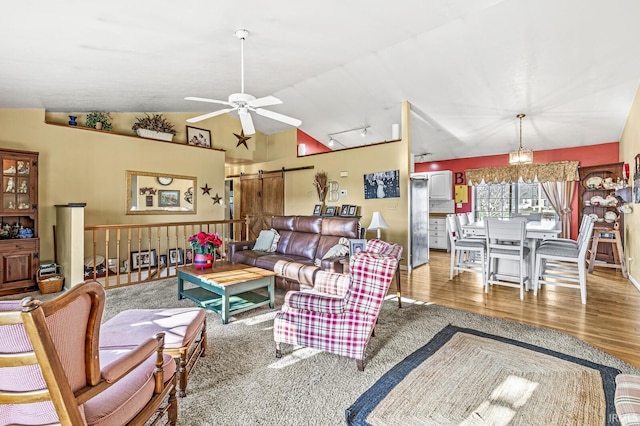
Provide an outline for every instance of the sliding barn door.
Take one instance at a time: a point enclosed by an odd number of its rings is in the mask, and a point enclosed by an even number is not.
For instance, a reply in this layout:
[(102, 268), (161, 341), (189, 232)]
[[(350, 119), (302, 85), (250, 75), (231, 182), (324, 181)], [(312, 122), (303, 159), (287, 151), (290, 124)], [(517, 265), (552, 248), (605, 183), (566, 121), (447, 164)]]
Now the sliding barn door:
[(241, 218), (250, 217), (249, 235), (243, 235), (243, 238), (250, 240), (256, 239), (261, 229), (270, 229), (272, 216), (280, 215), (284, 215), (284, 175), (281, 171), (272, 173), (261, 173), (257, 175), (247, 176), (241, 176), (240, 181), (241, 204), (240, 207)]

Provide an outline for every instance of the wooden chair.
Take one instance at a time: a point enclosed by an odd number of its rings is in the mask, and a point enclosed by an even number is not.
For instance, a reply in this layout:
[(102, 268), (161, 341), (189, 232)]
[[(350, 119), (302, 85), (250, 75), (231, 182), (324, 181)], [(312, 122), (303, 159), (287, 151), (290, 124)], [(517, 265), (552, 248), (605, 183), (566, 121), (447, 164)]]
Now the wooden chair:
[(486, 282), (487, 277), (486, 270), (486, 240), (478, 238), (463, 238), (458, 221), (459, 216), (450, 213), (447, 217), (447, 228), (450, 241), (451, 250), (450, 271), (450, 280), (461, 271), (465, 271), (477, 273), (481, 273), (483, 286), (485, 286), (485, 291), (487, 291)]
[(148, 339), (133, 351), (98, 350), (100, 327), (106, 294), (101, 285), (95, 282), (79, 284), (51, 301), (41, 302), (28, 297), (21, 302), (9, 301), (0, 302), (0, 419), (9, 424), (116, 425), (141, 425), (150, 420), (157, 420), (167, 413), (169, 425), (177, 423), (176, 368), (172, 357), (163, 353), (164, 334)]
[[(524, 294), (526, 281), (530, 280), (527, 264), (527, 259), (529, 255), (530, 249), (525, 246), (526, 228), (526, 219), (522, 218), (516, 218), (508, 220), (503, 220), (496, 218), (485, 218), (486, 238), (488, 266), (486, 286), (486, 290), (488, 293), (488, 286), (495, 284), (513, 287), (520, 289), (520, 300), (524, 299)], [(498, 268), (498, 260), (513, 260), (517, 266), (518, 270), (518, 274), (501, 272)]]
[(589, 246), (589, 236), (592, 232), (594, 224), (592, 219), (588, 216), (582, 219), (586, 225), (578, 241), (578, 245), (574, 246), (568, 242), (563, 242), (556, 244), (549, 243), (541, 246), (537, 249), (536, 254), (534, 281), (534, 295), (537, 295), (538, 289), (542, 284), (559, 286), (580, 289), (582, 304), (586, 304), (587, 295), (586, 282), (586, 260), (587, 250)]

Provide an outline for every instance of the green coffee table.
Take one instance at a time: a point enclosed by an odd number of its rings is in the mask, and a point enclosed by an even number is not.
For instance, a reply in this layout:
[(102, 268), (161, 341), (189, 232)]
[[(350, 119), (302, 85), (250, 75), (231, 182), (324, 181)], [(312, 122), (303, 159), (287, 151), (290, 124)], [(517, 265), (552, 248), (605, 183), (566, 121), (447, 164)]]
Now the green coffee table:
[[(189, 265), (178, 268), (178, 299), (188, 298), (202, 307), (216, 312), (221, 316), (223, 324), (227, 324), (231, 314), (243, 312), (268, 304), (270, 308), (274, 308), (275, 299), (274, 286), (274, 280), (275, 272), (242, 264), (218, 263), (212, 268), (201, 270)], [(266, 287), (268, 296), (254, 291)], [(185, 288), (184, 281), (195, 285), (195, 287)]]

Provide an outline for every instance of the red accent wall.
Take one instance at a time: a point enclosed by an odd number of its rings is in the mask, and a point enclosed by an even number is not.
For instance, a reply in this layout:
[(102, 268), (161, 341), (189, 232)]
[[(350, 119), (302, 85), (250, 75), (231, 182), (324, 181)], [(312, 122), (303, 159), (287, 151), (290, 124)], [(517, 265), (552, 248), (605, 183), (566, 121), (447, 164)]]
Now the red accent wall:
[(297, 145), (305, 144), (306, 155), (333, 151), (328, 147), (321, 143), (309, 135), (297, 128)]
[[(589, 166), (619, 162), (619, 141), (594, 145), (538, 151), (534, 151), (534, 163), (538, 164), (559, 161), (579, 161), (580, 166)], [(415, 163), (415, 172), (424, 172), (444, 170), (451, 170), (453, 174), (453, 193), (455, 193), (455, 185), (467, 185), (464, 169), (504, 166), (508, 164), (508, 154), (466, 158), (429, 162)], [(574, 195), (571, 234), (574, 239), (577, 235), (578, 223), (577, 196), (577, 191)], [(456, 213), (471, 212), (471, 188), (469, 187), (468, 203), (463, 203), (461, 208), (456, 208)]]

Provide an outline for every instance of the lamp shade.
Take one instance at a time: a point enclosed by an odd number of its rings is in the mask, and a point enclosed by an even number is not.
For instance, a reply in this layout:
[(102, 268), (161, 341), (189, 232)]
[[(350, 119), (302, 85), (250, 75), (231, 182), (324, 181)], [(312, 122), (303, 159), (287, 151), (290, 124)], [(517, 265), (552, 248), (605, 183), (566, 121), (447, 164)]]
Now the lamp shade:
[(389, 225), (386, 222), (383, 216), (380, 212), (373, 212), (371, 223), (367, 229), (373, 230), (377, 230), (377, 238), (380, 239), (380, 230), (383, 229), (389, 229)]

